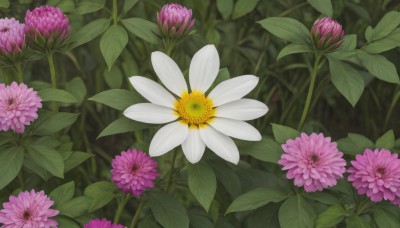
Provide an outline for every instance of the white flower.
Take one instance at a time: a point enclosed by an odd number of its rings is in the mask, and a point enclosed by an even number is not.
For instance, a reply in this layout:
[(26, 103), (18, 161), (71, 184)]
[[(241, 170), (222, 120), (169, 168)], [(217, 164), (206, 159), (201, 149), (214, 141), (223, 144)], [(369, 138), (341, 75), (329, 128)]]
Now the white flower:
[(222, 82), (206, 95), (207, 91), (215, 80), (219, 71), (220, 62), (217, 50), (213, 45), (207, 45), (197, 52), (190, 63), (189, 76), (190, 92), (181, 71), (173, 60), (162, 52), (153, 52), (151, 58), (152, 64), (156, 73), (161, 81), (173, 95), (156, 82), (140, 76), (133, 76), (129, 79), (135, 89), (151, 103), (141, 103), (130, 106), (123, 112), (126, 117), (140, 122), (156, 124), (168, 124), (162, 127), (155, 135), (150, 144), (149, 156), (160, 156), (180, 145), (187, 159), (192, 163), (197, 163), (203, 155), (206, 146), (222, 158), (235, 164), (239, 162), (239, 152), (234, 142), (230, 137), (252, 141), (261, 141), (261, 135), (254, 127), (244, 121), (251, 120), (267, 114), (268, 108), (264, 103), (251, 99), (241, 99), (258, 85), (258, 77), (251, 75), (240, 76)]

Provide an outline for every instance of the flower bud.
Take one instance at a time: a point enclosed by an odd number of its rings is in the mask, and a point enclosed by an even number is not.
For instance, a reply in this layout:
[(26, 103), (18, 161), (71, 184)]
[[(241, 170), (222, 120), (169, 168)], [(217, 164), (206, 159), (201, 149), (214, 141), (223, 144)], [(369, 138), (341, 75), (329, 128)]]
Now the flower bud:
[(175, 3), (171, 3), (173, 4), (168, 4), (163, 6), (163, 7), (159, 13), (157, 13), (157, 22), (160, 29), (163, 35), (170, 38), (181, 37), (188, 34), (190, 30), (194, 25), (195, 21), (192, 17), (192, 10)]
[(337, 21), (327, 17), (316, 20), (312, 27), (311, 31), (312, 41), (314, 45), (318, 50), (329, 51), (333, 51), (339, 47), (344, 41), (343, 36), (344, 36), (344, 32), (341, 25)]
[(25, 52), (26, 47), (25, 42), (25, 25), (17, 20), (13, 18), (2, 18), (0, 21), (0, 54), (3, 60), (8, 62), (12, 62), (17, 61), (21, 59)]

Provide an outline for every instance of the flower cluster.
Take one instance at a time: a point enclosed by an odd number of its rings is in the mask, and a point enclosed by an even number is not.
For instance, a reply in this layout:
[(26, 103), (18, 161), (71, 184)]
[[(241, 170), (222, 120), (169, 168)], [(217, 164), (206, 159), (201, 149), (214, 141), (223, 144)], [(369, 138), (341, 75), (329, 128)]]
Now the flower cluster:
[(90, 221), (89, 222), (89, 223), (84, 225), (84, 228), (125, 228), (127, 227), (122, 225), (116, 224), (112, 224), (112, 222), (108, 220), (103, 218), (104, 219), (94, 219)]
[(175, 3), (171, 3), (173, 4), (168, 4), (164, 5), (159, 13), (157, 13), (157, 22), (160, 29), (163, 35), (171, 38), (176, 37), (180, 37), (187, 34), (193, 26), (195, 22), (195, 19), (192, 19), (192, 10)]
[(0, 21), (0, 55), (5, 56), (10, 60), (16, 60), (20, 59), (25, 49), (25, 25), (21, 23), (17, 20), (13, 18), (2, 18)]
[(329, 51), (333, 51), (339, 47), (344, 41), (343, 36), (344, 36), (344, 32), (341, 25), (337, 21), (327, 17), (316, 20), (311, 29), (312, 42), (317, 49), (329, 52)]

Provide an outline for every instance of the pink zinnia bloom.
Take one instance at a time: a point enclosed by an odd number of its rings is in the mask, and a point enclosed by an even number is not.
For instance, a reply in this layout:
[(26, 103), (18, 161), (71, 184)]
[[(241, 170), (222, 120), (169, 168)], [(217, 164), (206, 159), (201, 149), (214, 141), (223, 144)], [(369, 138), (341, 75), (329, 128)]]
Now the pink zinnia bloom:
[(15, 55), (25, 48), (25, 25), (17, 20), (13, 18), (4, 18), (0, 19), (0, 53), (2, 54), (6, 54)]
[(23, 133), (26, 125), (30, 125), (30, 122), (38, 118), (38, 113), (37, 115), (38, 108), (42, 108), (41, 99), (33, 89), (27, 87), (24, 83), (18, 84), (14, 82), (9, 86), (5, 86), (4, 84), (0, 84), (0, 130), (4, 131), (13, 130), (18, 133)]
[(336, 185), (337, 179), (342, 178), (345, 171), (346, 162), (342, 157), (344, 153), (338, 152), (337, 143), (331, 141), (331, 137), (324, 137), (323, 133), (319, 134), (313, 133), (309, 136), (303, 132), (301, 135), (293, 140), (291, 139), (287, 140), (282, 146), (284, 153), (278, 163), (282, 165), (284, 170), (288, 170), (286, 177), (289, 179), (294, 179), (294, 184), (297, 186), (304, 186), (305, 192), (313, 192)]
[(112, 162), (112, 181), (124, 192), (133, 194), (135, 197), (139, 197), (145, 190), (154, 187), (154, 181), (159, 175), (157, 171), (157, 163), (153, 159), (143, 152), (135, 149), (129, 149), (125, 152), (124, 150), (120, 155), (118, 155), (114, 158)]
[(107, 220), (103, 218), (104, 219), (94, 219), (90, 221), (89, 222), (89, 223), (84, 225), (84, 228), (125, 228), (127, 227), (122, 225), (118, 225), (112, 224), (112, 222)]
[(3, 209), (0, 210), (0, 223), (2, 228), (14, 228), (18, 227), (35, 228), (33, 227), (42, 228), (53, 228), (58, 226), (58, 222), (50, 218), (56, 216), (59, 212), (56, 210), (50, 209), (54, 202), (42, 191), (36, 193), (34, 190), (19, 193), (18, 197), (12, 196), (9, 197), (9, 202), (3, 203)]
[(374, 202), (379, 202), (385, 199), (396, 205), (400, 205), (400, 159), (398, 159), (398, 154), (391, 154), (390, 151), (383, 149), (380, 150), (376, 149), (373, 151), (367, 148), (362, 155), (356, 155), (356, 160), (351, 161), (352, 166), (348, 170), (349, 175), (348, 179), (360, 195), (365, 194)]
[(327, 17), (316, 20), (312, 27), (311, 32), (313, 42), (317, 49), (322, 50), (328, 51), (332, 51), (338, 48), (344, 41), (343, 36), (344, 36), (344, 32), (341, 25), (337, 21)]
[(157, 13), (157, 22), (161, 31), (164, 35), (168, 37), (172, 37), (186, 35), (194, 25), (195, 21), (192, 17), (192, 10), (182, 6), (182, 5), (174, 3), (164, 5), (159, 13)]

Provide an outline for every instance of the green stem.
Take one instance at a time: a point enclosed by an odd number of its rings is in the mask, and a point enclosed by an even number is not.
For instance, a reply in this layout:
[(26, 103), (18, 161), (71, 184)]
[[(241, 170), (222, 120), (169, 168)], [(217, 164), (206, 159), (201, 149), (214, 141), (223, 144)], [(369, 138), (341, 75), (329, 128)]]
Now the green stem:
[(164, 191), (168, 193), (169, 190), (171, 186), (173, 177), (174, 171), (175, 162), (177, 154), (177, 150), (175, 148), (172, 153), (172, 157), (170, 171), (168, 181), (166, 185), (165, 186)]
[(120, 202), (118, 202), (118, 206), (116, 214), (113, 222), (114, 224), (118, 224), (120, 218), (122, 214), (124, 208), (130, 197), (129, 198), (129, 194), (123, 193), (122, 198)]
[(134, 228), (136, 225), (138, 223), (141, 212), (145, 204), (146, 200), (144, 200), (143, 197), (140, 201), (140, 202), (136, 211), (130, 225), (130, 228)]
[(117, 0), (113, 0), (113, 15), (114, 25), (117, 25), (118, 21), (118, 7)]
[(391, 103), (386, 115), (384, 125), (384, 130), (386, 130), (388, 126), (389, 121), (391, 117), (392, 113), (394, 109), (397, 104), (397, 102), (400, 98), (400, 90), (399, 92), (398, 90), (399, 86), (397, 86), (396, 89), (398, 92), (396, 93), (395, 94), (392, 99)]
[(317, 52), (315, 55), (315, 60), (313, 70), (311, 76), (311, 78), (307, 96), (306, 101), (302, 114), (301, 119), (297, 128), (297, 130), (301, 130), (303, 126), (308, 113), (311, 101), (314, 87), (315, 83), (315, 80), (317, 75), (319, 62), (321, 57), (321, 54)]
[(24, 79), (23, 81), (23, 73), (22, 68), (21, 64), (22, 66), (21, 62), (17, 62), (15, 66), (17, 71), (18, 79), (20, 83), (23, 83)]
[(23, 177), (22, 171), (21, 169), (18, 175), (18, 179), (20, 184), (21, 190), (24, 190), (25, 188)]
[[(51, 80), (51, 84), (53, 89), (57, 89), (57, 82), (56, 77), (55, 66), (53, 56), (53, 52), (51, 51), (46, 51), (46, 54), (48, 61), (50, 72)], [(54, 101), (52, 104), (52, 107), (53, 111), (57, 112), (58, 110), (58, 106), (57, 102)]]

